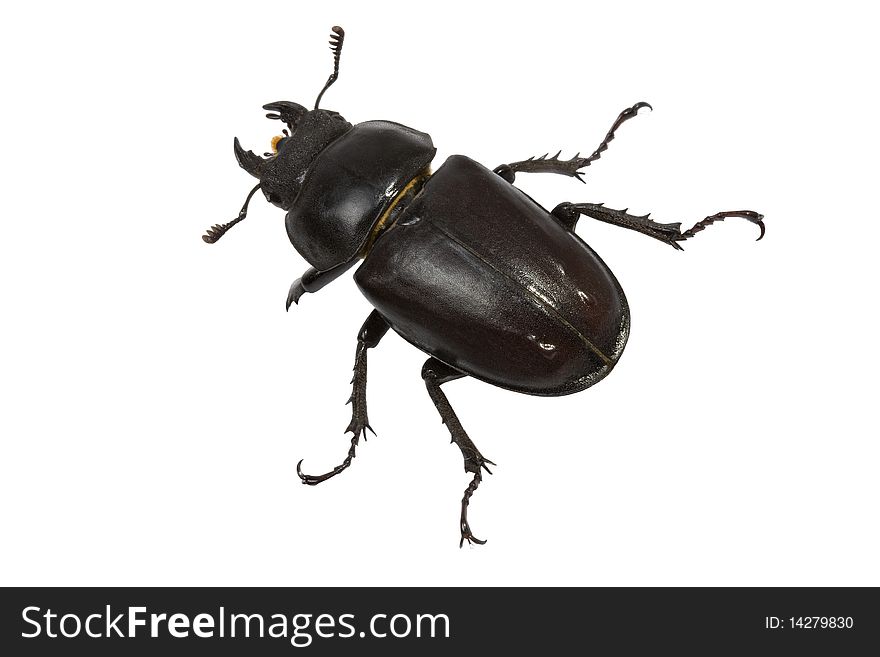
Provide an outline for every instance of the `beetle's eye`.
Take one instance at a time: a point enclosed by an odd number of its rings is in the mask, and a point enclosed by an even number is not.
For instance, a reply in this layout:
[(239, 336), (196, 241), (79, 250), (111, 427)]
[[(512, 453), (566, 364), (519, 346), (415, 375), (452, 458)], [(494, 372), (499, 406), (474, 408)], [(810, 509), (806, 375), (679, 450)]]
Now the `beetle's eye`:
[(279, 135), (272, 138), (271, 143), (272, 151), (277, 154), (279, 145), (286, 137), (282, 135)]

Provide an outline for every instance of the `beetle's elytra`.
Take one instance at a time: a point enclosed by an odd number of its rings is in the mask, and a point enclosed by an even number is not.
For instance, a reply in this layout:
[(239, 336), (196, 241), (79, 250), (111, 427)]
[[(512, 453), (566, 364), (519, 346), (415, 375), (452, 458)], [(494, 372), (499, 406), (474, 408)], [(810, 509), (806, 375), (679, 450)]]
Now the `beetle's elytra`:
[(461, 425), (440, 385), (467, 375), (516, 392), (553, 397), (578, 392), (600, 381), (612, 370), (625, 348), (629, 331), (629, 310), (623, 290), (605, 262), (573, 232), (580, 215), (634, 230), (681, 249), (680, 243), (717, 221), (736, 216), (755, 223), (764, 235), (763, 215), (752, 211), (717, 212), (682, 232), (680, 223), (658, 223), (648, 218), (590, 203), (561, 203), (549, 212), (512, 184), (518, 172), (560, 174), (581, 179), (583, 169), (599, 159), (620, 126), (649, 104), (640, 102), (622, 112), (592, 155), (564, 160), (545, 156), (504, 164), (490, 170), (463, 155), (453, 155), (432, 174), (430, 167), (435, 151), (430, 135), (389, 121), (370, 121), (353, 126), (336, 112), (318, 108), (322, 95), (337, 80), (344, 30), (334, 26), (330, 40), (334, 69), (311, 110), (287, 100), (266, 104), (267, 118), (281, 120), (288, 127), (272, 141), (273, 152), (261, 157), (233, 142), (239, 165), (259, 180), (235, 220), (209, 229), (202, 239), (211, 244), (247, 215), (248, 202), (260, 188), (268, 201), (285, 210), (287, 234), (296, 250), (312, 265), (289, 289), (287, 308), (307, 292), (316, 292), (362, 260), (353, 278), (374, 308), (358, 334), (352, 393), (351, 446), (342, 464), (318, 477), (297, 471), (303, 483), (313, 486), (342, 472), (350, 465), (360, 438), (369, 428), (366, 404), (367, 350), (377, 345), (389, 328), (429, 355), (421, 373), (431, 399), (463, 455), (465, 471), (473, 475), (461, 501), (460, 542), (485, 543), (472, 535), (467, 516), (469, 501), (492, 462), (482, 455)]

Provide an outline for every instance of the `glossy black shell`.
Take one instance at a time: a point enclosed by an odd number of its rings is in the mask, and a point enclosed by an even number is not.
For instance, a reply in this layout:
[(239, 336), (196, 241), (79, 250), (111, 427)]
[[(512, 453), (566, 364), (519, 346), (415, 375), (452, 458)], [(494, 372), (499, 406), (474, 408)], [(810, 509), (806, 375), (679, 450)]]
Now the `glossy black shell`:
[(396, 332), (417, 347), (473, 377), (504, 388), (535, 395), (562, 395), (581, 391), (605, 377), (620, 357), (628, 337), (630, 317), (626, 298), (616, 278), (596, 253), (526, 194), (481, 165), (462, 155), (451, 156), (398, 218), (395, 225), (378, 238), (354, 277), (362, 292)]
[(429, 135), (399, 124), (387, 121), (370, 121), (356, 125), (323, 149), (308, 169), (298, 195), (286, 217), (286, 229), (291, 242), (296, 249), (311, 265), (321, 272), (357, 258), (375, 224), (401, 189), (431, 162), (436, 151)]

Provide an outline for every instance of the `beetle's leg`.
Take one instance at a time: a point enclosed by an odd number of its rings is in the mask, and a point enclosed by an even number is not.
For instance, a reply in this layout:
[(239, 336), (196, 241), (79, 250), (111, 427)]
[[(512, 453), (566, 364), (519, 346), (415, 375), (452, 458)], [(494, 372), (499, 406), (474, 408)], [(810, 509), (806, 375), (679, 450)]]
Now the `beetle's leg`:
[(427, 390), (439, 413), (443, 422), (449, 430), (453, 442), (458, 445), (463, 455), (465, 472), (473, 473), (473, 479), (465, 490), (461, 505), (460, 527), (461, 535), (460, 548), (465, 541), (481, 544), (487, 542), (473, 536), (467, 520), (467, 511), (471, 497), (478, 487), (482, 479), (481, 471), (484, 469), (491, 474), (487, 464), (496, 465), (481, 454), (465, 431), (440, 386), (444, 383), (467, 376), (461, 372), (432, 357), (427, 360), (422, 369), (422, 374)]
[(613, 210), (601, 204), (580, 203), (574, 204), (565, 202), (558, 205), (551, 214), (568, 228), (573, 231), (580, 215), (584, 215), (613, 225), (637, 231), (666, 243), (678, 250), (683, 250), (679, 243), (693, 236), (715, 222), (732, 217), (743, 218), (757, 225), (760, 229), (759, 241), (764, 235), (765, 231), (762, 214), (749, 210), (720, 212), (710, 216), (697, 223), (691, 229), (681, 232), (681, 222), (669, 223), (659, 223), (649, 219), (650, 213), (640, 216), (628, 214), (627, 210)]
[(297, 465), (297, 472), (303, 483), (309, 485), (315, 485), (338, 474), (350, 466), (355, 454), (361, 433), (366, 441), (366, 429), (373, 430), (368, 421), (366, 399), (367, 365), (367, 350), (376, 346), (387, 331), (389, 326), (385, 320), (375, 309), (369, 316), (363, 325), (359, 333), (352, 383), (353, 388), (351, 396), (348, 401), (352, 406), (352, 419), (345, 431), (353, 434), (349, 451), (343, 462), (332, 470), (322, 475), (316, 476), (304, 474), (301, 469), (302, 459)]
[(286, 308), (288, 311), (292, 304), (297, 303), (303, 294), (316, 292), (337, 278), (355, 264), (356, 260), (351, 261), (323, 271), (320, 271), (314, 268), (310, 268), (299, 278), (292, 283), (289, 290), (286, 302)]
[(614, 139), (616, 131), (623, 123), (637, 115), (639, 109), (646, 107), (652, 109), (647, 102), (639, 102), (621, 112), (596, 150), (588, 157), (579, 157), (579, 153), (569, 160), (558, 160), (561, 151), (549, 159), (546, 154), (540, 157), (532, 157), (526, 160), (498, 166), (493, 171), (512, 184), (515, 179), (516, 172), (542, 173), (554, 173), (574, 177), (583, 182), (583, 173), (579, 171), (600, 158), (602, 153), (607, 150), (609, 143)]

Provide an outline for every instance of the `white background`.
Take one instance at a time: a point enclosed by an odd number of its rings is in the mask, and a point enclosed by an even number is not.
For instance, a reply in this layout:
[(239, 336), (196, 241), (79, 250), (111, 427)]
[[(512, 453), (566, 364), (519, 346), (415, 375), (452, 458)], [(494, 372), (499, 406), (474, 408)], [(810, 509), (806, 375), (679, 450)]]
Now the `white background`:
[[(2, 231), (0, 235), (2, 444), (0, 578), (3, 584), (224, 585), (879, 585), (877, 378), (878, 119), (875, 24), (862, 3), (692, 3), (563, 3), (533, 3), (151, 3), (139, 9), (120, 3), (19, 3), (2, 9)], [(460, 495), (469, 480), (418, 375), (425, 356), (392, 333), (370, 354), (369, 415), (380, 436), (363, 445), (351, 470), (316, 489), (300, 485), (294, 464), (322, 472), (343, 458), (356, 333), (370, 310), (348, 275), (284, 313), (287, 286), (308, 267), (286, 240), (282, 212), (255, 197), (249, 219), (212, 247), (199, 238), (208, 226), (233, 219), (253, 181), (232, 159), (232, 136), (261, 153), (281, 126), (263, 118), (262, 103), (287, 98), (310, 106), (332, 67), (326, 38), (335, 23), (347, 29), (340, 78), (321, 103), (352, 121), (387, 118), (430, 132), (439, 150), (435, 164), (463, 152), (490, 166), (547, 152), (591, 152), (621, 109), (643, 99), (655, 107), (624, 126), (603, 159), (587, 170), (587, 186), (562, 177), (521, 175), (517, 183), (549, 208), (563, 200), (600, 202), (688, 225), (719, 210), (751, 208), (766, 214), (767, 237), (755, 244), (756, 227), (734, 219), (706, 230), (681, 253), (638, 234), (583, 219), (577, 230), (611, 266), (626, 290), (634, 317), (629, 346), (614, 374), (593, 389), (561, 399), (528, 397), (466, 379), (445, 387), (473, 441), (499, 465), (473, 498), (471, 524), (487, 546), (458, 550)]]

